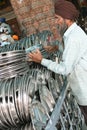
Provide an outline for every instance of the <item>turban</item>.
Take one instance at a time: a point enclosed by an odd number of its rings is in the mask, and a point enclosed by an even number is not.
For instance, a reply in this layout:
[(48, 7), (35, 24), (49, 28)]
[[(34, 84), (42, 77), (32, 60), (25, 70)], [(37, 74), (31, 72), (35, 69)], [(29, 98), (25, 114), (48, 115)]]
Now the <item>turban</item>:
[(68, 1), (62, 0), (56, 0), (54, 7), (55, 5), (55, 13), (60, 16), (66, 19), (75, 20), (78, 18), (79, 14), (79, 12), (74, 5), (74, 4)]

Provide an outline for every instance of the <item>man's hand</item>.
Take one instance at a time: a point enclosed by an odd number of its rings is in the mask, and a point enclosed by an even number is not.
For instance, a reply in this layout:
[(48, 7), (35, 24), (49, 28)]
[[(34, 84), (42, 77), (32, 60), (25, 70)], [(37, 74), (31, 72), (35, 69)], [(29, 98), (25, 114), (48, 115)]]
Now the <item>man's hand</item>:
[(58, 46), (54, 45), (56, 46), (52, 46), (51, 45), (47, 46), (44, 46), (44, 49), (48, 52), (50, 53), (58, 50)]
[(41, 63), (43, 57), (40, 51), (37, 49), (36, 51), (28, 54), (29, 60), (29, 61), (33, 61), (37, 63)]

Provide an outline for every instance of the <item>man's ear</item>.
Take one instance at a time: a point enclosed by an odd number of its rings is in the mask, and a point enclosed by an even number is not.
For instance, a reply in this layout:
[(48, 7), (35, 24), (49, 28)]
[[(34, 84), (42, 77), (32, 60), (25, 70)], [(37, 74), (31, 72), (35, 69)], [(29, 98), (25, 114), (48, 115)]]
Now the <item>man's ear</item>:
[(68, 27), (72, 25), (74, 21), (67, 19), (65, 19), (65, 21)]

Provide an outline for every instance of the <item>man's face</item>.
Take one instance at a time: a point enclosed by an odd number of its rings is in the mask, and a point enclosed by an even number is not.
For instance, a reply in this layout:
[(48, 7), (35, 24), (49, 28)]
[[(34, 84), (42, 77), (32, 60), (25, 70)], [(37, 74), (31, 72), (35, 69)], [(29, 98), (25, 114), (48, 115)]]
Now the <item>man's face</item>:
[(66, 23), (65, 19), (64, 19), (60, 16), (55, 14), (55, 23), (57, 26), (59, 32), (61, 36), (63, 36), (65, 32), (68, 28), (67, 24)]

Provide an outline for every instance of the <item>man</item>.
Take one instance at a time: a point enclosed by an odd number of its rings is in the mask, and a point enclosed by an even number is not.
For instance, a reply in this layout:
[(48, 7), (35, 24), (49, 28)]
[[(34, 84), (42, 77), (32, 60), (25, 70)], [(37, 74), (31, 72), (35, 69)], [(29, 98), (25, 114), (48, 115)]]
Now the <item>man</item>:
[(78, 11), (77, 10), (73, 4), (71, 2), (63, 0), (57, 0), (55, 3), (55, 22), (57, 25), (60, 32), (63, 37), (64, 45), (64, 50), (62, 60), (59, 64), (50, 60), (46, 59), (43, 58), (39, 50), (35, 51), (37, 52), (31, 53), (29, 54), (29, 58), (30, 58), (35, 62), (40, 63), (44, 66), (45, 66), (52, 71), (59, 74), (66, 75), (70, 84), (70, 86), (78, 104), (79, 104), (80, 107), (84, 116), (86, 124), (87, 126), (87, 36), (83, 30), (76, 24), (76, 21), (79, 15)]

